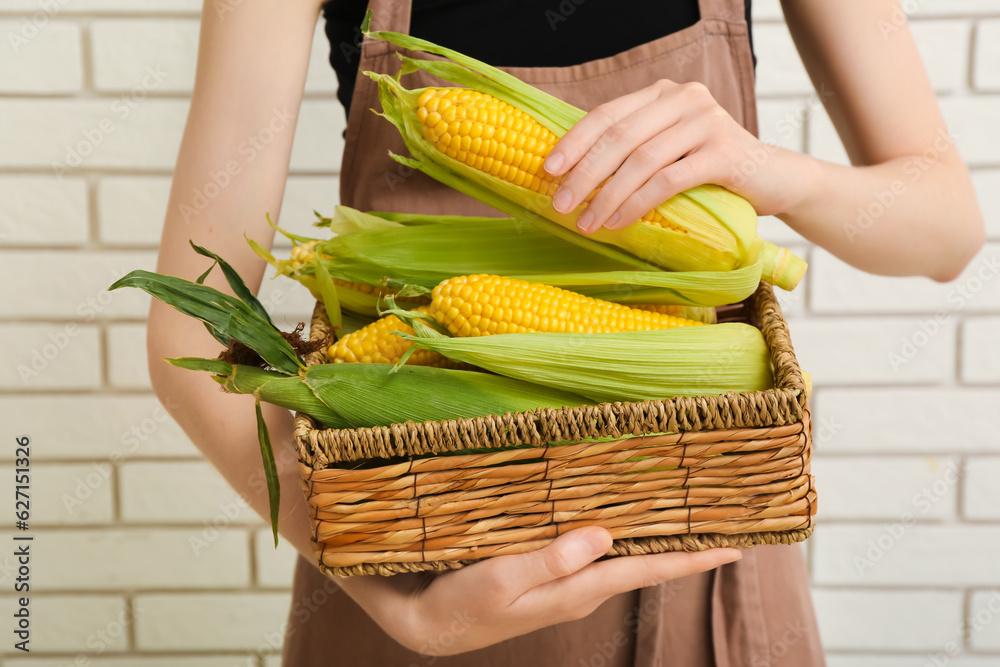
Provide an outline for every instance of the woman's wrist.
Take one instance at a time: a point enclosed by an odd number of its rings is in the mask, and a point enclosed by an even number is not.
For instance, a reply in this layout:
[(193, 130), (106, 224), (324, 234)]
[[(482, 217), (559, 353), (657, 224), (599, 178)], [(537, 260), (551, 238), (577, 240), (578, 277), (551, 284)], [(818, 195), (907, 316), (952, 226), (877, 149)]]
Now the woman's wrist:
[(831, 192), (823, 186), (824, 180), (824, 166), (823, 162), (811, 156), (782, 148), (778, 148), (771, 157), (777, 161), (774, 177), (780, 203), (776, 211), (770, 213), (790, 224), (801, 216), (805, 216), (819, 204), (824, 196), (831, 196)]

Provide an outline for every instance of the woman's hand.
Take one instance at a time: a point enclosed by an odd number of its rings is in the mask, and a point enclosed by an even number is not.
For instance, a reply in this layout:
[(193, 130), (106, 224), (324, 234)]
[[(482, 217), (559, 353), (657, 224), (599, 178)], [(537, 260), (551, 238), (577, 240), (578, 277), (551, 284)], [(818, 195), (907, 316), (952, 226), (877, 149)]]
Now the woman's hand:
[(772, 159), (778, 149), (765, 145), (743, 128), (717, 103), (705, 85), (662, 80), (653, 85), (601, 105), (588, 114), (559, 141), (543, 165), (551, 175), (567, 175), (553, 199), (553, 206), (559, 213), (569, 213), (606, 179), (610, 178), (576, 222), (580, 231), (590, 233), (602, 226), (611, 229), (625, 227), (676, 194), (705, 183), (718, 184), (746, 197), (761, 215), (784, 211), (794, 202), (781, 160)]
[(742, 558), (737, 549), (715, 549), (694, 553), (673, 553), (615, 558), (596, 563), (592, 562), (609, 551), (612, 540), (607, 529), (586, 526), (562, 535), (545, 548), (526, 554), (495, 557), (446, 574), (397, 575), (388, 579), (376, 577), (356, 577), (343, 581), (342, 586), (397, 642), (424, 655), (451, 655), (481, 648), (551, 625), (586, 617), (612, 595), (708, 570)]
[[(745, 197), (760, 215), (775, 215), (806, 238), (859, 269), (882, 275), (925, 275), (942, 282), (955, 279), (984, 245), (984, 225), (969, 175), (950, 136), (908, 26), (900, 21), (897, 0), (822, 2), (814, 0), (782, 0), (787, 24), (815, 88), (826, 92), (821, 99), (854, 165), (842, 166), (760, 142), (727, 114), (701, 84), (663, 81), (595, 108), (565, 135), (543, 165), (549, 174), (566, 176), (552, 206), (562, 214), (577, 208), (599, 184), (608, 181), (576, 221), (581, 232), (625, 227), (677, 193), (705, 183), (717, 184)], [(888, 32), (871, 31), (871, 25), (892, 26)]]

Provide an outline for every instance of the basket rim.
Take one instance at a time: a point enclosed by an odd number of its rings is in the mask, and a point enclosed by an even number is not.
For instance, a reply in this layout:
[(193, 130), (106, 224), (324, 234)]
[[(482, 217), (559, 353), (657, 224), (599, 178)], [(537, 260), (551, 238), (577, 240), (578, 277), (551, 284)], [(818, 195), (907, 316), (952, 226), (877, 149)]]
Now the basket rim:
[[(582, 442), (590, 439), (673, 432), (772, 427), (803, 421), (807, 408), (804, 380), (793, 349), (788, 328), (771, 285), (763, 282), (744, 303), (749, 316), (747, 320), (762, 331), (773, 365), (775, 385), (772, 389), (750, 392), (729, 392), (716, 396), (677, 397), (639, 402), (620, 402), (565, 408), (544, 408), (523, 412), (435, 422), (408, 422), (379, 427), (346, 429), (324, 427), (304, 413), (295, 413), (293, 432), (300, 462), (318, 470), (332, 464), (358, 460), (427, 455), (476, 448), (499, 448), (522, 444), (542, 445), (554, 442)], [(310, 341), (323, 340), (325, 345), (305, 359), (308, 366), (325, 363), (325, 349), (333, 337), (324, 306), (317, 301), (310, 324)]]

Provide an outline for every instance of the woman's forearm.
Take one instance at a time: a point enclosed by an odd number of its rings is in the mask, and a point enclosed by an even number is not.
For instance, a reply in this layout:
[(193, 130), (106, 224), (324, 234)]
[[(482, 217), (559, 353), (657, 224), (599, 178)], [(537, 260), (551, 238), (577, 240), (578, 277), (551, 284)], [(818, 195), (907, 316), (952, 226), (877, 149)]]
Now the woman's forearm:
[(838, 165), (781, 149), (772, 154), (771, 158), (785, 162), (780, 171), (786, 174), (795, 197), (790, 207), (777, 216), (809, 240), (823, 247), (853, 266), (872, 273), (891, 276), (924, 275), (939, 281), (947, 281), (956, 277), (980, 248), (984, 237), (982, 218), (968, 173), (955, 154), (956, 150), (950, 139), (943, 137), (923, 155), (895, 159), (878, 165), (855, 167)]
[[(192, 250), (188, 241), (203, 245), (227, 259), (254, 290), (258, 287), (265, 265), (248, 247), (243, 234), (269, 246), (273, 234), (265, 216), (278, 217), (318, 10), (318, 0), (256, 0), (229, 14), (219, 14), (208, 0), (203, 12), (195, 90), (175, 169), (157, 264), (157, 272), (193, 280), (211, 264)], [(257, 439), (253, 397), (223, 394), (209, 376), (164, 364), (164, 357), (194, 356), (215, 357), (222, 348), (201, 323), (154, 300), (149, 314), (147, 341), (150, 376), (157, 396), (196, 446), (256, 512), (269, 517), (268, 497)], [(306, 557), (314, 559), (309, 542), (309, 524), (291, 440), (291, 415), (287, 410), (264, 405), (282, 478), (281, 533)], [(215, 288), (229, 291), (218, 270), (206, 281)]]

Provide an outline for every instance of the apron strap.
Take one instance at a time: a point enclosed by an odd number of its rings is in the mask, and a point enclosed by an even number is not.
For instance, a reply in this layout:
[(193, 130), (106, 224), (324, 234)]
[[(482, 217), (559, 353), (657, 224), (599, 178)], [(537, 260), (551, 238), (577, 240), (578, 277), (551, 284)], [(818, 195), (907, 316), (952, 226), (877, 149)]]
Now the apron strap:
[(412, 4), (409, 0), (370, 0), (367, 8), (373, 12), (372, 23), (373, 29), (381, 31), (391, 31), (409, 35)]
[(700, 20), (718, 20), (730, 23), (745, 23), (746, 6), (743, 0), (699, 0)]

